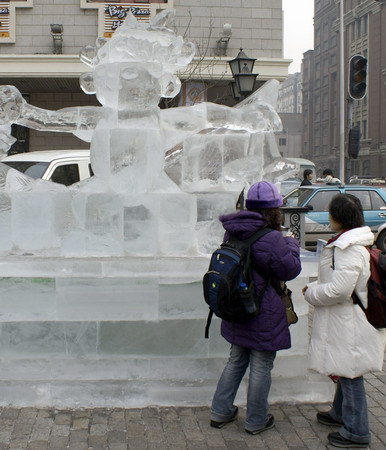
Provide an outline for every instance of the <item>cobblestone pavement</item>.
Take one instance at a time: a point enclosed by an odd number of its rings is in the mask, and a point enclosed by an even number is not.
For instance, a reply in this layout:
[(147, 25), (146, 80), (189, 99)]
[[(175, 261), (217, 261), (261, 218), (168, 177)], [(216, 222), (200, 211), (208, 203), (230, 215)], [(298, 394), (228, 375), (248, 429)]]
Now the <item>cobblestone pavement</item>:
[[(174, 450), (186, 449), (197, 450), (209, 449), (213, 450), (226, 449), (238, 450), (247, 449), (320, 449), (335, 448), (326, 445), (327, 435), (333, 428), (319, 424), (315, 418), (317, 410), (327, 410), (328, 405), (308, 404), (289, 405), (275, 404), (269, 410), (275, 417), (276, 427), (257, 436), (246, 434), (243, 428), (243, 420), (246, 410), (241, 408), (239, 419), (220, 430), (209, 427), (209, 407), (172, 407), (133, 409), (103, 408), (67, 410), (4, 407), (0, 409), (0, 450), (17, 449), (39, 450), (48, 449), (65, 449), (80, 450), (95, 449), (124, 450), (128, 449), (139, 450), (145, 449)], [(386, 373), (380, 372), (368, 374), (366, 378), (370, 424), (372, 435), (371, 450), (386, 450)]]

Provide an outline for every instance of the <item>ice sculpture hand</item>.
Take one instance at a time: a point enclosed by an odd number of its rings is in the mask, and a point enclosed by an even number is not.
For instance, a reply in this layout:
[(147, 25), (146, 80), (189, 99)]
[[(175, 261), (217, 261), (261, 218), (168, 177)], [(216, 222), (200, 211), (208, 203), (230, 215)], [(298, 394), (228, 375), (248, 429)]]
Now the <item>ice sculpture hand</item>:
[(8, 85), (0, 86), (0, 125), (10, 124), (15, 122), (20, 116), (23, 104), (25, 101), (17, 88), (13, 86)]

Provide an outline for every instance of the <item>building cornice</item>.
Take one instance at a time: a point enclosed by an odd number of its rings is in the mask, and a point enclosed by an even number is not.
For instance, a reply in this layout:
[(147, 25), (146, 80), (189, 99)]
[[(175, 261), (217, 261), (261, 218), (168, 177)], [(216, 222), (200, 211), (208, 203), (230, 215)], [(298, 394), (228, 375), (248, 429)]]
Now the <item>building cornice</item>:
[[(344, 14), (344, 26), (346, 27), (353, 22), (359, 18), (365, 15), (370, 13), (374, 14), (378, 14), (380, 12), (382, 5), (372, 0), (368, 0), (367, 2), (363, 3), (352, 9), (348, 11)], [(339, 31), (340, 23), (340, 18), (338, 17), (333, 25), (332, 29), (335, 31)]]
[[(69, 78), (78, 77), (84, 72), (88, 71), (89, 67), (80, 61), (78, 55), (30, 54), (32, 55), (8, 55), (0, 54), (0, 78), (19, 78)], [(229, 58), (213, 58), (208, 57), (204, 58), (195, 58), (185, 71), (178, 73), (182, 79), (191, 78), (205, 80), (232, 80), (232, 75), (228, 63)], [(263, 80), (275, 79), (284, 80), (288, 75), (288, 67), (292, 61), (291, 59), (274, 58), (256, 58), (254, 71), (259, 73), (258, 79)]]

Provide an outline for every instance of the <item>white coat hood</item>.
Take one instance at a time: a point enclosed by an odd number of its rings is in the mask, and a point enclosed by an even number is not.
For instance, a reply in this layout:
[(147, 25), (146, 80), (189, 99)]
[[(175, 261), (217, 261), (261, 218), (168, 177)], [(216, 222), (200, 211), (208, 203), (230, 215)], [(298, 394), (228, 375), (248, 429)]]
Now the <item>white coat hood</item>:
[(340, 235), (339, 238), (327, 245), (327, 247), (331, 247), (335, 246), (341, 249), (344, 249), (351, 245), (357, 245), (368, 246), (373, 245), (374, 241), (374, 235), (371, 230), (369, 226), (362, 226), (364, 227), (355, 228), (347, 231)]

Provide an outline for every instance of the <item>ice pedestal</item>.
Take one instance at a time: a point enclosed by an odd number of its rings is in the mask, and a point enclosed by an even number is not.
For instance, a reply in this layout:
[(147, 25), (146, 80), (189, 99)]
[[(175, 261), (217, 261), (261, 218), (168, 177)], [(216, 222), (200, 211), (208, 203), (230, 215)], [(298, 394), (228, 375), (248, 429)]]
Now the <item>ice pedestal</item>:
[[(110, 406), (137, 407), (149, 405), (208, 405), (229, 352), (229, 346), (219, 335), (219, 319), (214, 318), (210, 331), (210, 340), (203, 339), (207, 310), (202, 295), (201, 277), (208, 267), (208, 257), (128, 258), (42, 258), (27, 256), (0, 258), (0, 329), (1, 335), (0, 358), (0, 404), (76, 407)], [(316, 272), (316, 258), (303, 256), (303, 271), (297, 280), (289, 283), (294, 292), (294, 300), (299, 322), (291, 328), (293, 345), (290, 350), (279, 352), (273, 372), (271, 402), (330, 401), (334, 385), (327, 379), (307, 370), (308, 322), (308, 308), (299, 290)], [(246, 382), (244, 382), (236, 399), (241, 405), (246, 399)]]

